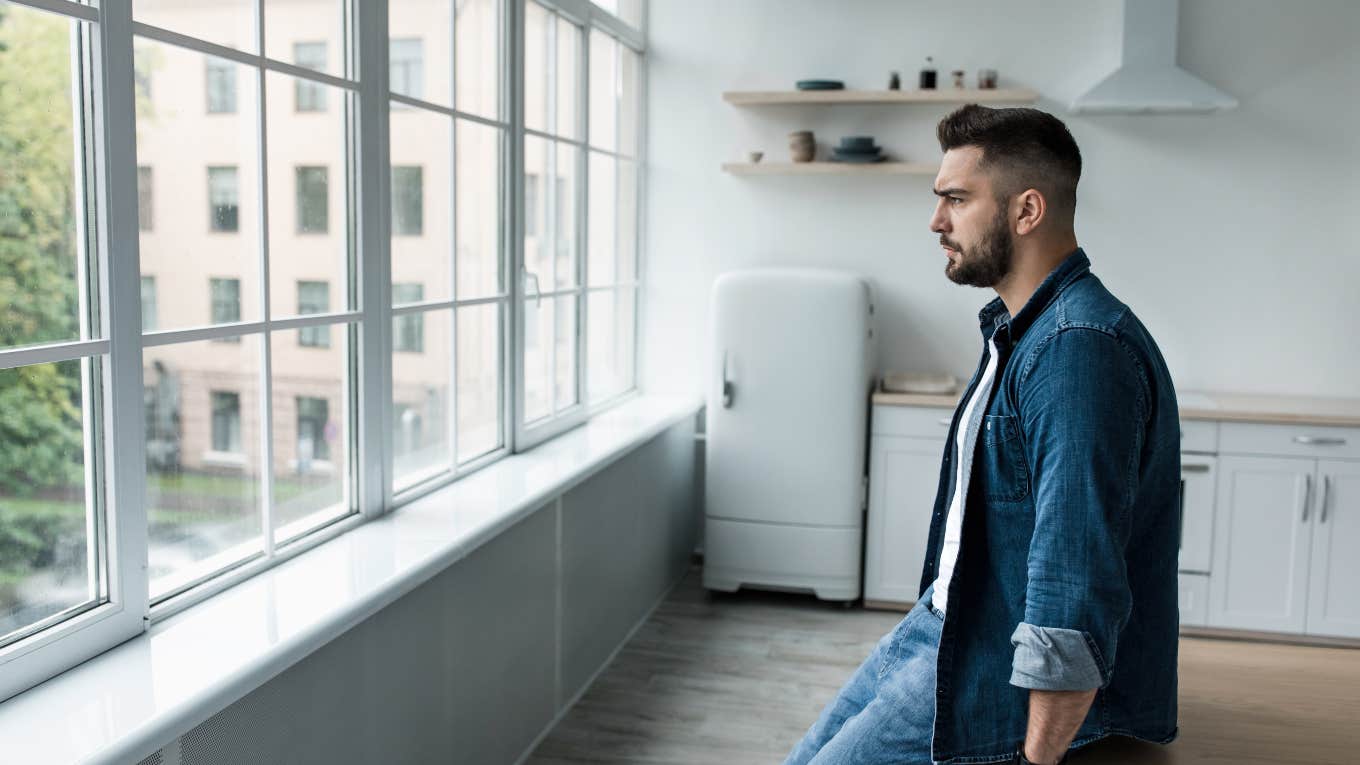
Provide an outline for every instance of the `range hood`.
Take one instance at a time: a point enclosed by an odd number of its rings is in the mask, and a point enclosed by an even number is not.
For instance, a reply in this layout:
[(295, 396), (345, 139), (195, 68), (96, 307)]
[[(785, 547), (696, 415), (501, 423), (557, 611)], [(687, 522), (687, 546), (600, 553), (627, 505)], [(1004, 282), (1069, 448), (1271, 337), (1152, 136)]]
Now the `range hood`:
[(1123, 33), (1121, 63), (1114, 71), (1070, 104), (1073, 113), (1108, 114), (1207, 113), (1237, 107), (1237, 100), (1176, 66), (1176, 52), (1179, 0), (1123, 0)]

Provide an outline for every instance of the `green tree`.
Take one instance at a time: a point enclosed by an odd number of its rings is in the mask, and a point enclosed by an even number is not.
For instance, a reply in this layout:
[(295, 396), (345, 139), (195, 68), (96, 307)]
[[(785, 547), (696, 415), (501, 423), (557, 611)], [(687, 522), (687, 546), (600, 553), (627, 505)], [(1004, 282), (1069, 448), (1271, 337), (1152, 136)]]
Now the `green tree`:
[[(31, 10), (0, 6), (0, 348), (72, 339), (78, 335), (77, 253), (74, 216), (77, 209), (73, 179), (76, 165), (72, 128), (70, 23), (55, 16)], [(80, 480), (81, 429), (80, 418), (80, 366), (77, 361), (24, 367), (0, 371), (0, 495), (21, 496), (66, 486)]]

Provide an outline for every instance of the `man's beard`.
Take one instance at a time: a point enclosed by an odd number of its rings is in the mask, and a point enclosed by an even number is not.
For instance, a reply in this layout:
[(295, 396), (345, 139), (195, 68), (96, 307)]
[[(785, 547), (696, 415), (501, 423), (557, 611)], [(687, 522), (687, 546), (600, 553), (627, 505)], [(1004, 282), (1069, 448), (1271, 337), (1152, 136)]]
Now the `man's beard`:
[[(967, 250), (955, 249), (958, 257), (946, 263), (945, 274), (951, 281), (959, 284), (977, 287), (992, 287), (1001, 281), (1010, 271), (1014, 253), (1014, 242), (1003, 207), (976, 245)], [(942, 240), (942, 244), (954, 248), (954, 244)]]

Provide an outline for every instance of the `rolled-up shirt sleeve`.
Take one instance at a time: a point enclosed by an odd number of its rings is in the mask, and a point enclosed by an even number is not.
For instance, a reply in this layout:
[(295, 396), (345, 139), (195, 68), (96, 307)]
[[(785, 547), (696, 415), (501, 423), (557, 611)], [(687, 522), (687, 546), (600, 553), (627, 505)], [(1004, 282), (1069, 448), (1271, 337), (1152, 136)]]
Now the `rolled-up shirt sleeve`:
[(1148, 387), (1142, 367), (1116, 337), (1092, 328), (1059, 329), (1034, 355), (1020, 378), (1018, 405), (1026, 451), (1034, 480), (1035, 525), (1028, 552), (1025, 617), (1010, 636), (1014, 649), (1011, 685), (1041, 690), (1087, 690), (1108, 685), (1114, 668), (1117, 639), (1131, 612), (1132, 600), (1128, 584), (1125, 552), (1131, 531), (1131, 512), (1147, 418)]

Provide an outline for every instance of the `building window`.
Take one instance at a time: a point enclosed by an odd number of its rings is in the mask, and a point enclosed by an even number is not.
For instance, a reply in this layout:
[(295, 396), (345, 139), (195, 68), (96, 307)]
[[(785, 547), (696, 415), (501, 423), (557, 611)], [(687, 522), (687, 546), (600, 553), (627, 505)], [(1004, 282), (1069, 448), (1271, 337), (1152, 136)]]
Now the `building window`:
[(153, 223), (152, 200), (152, 172), (149, 166), (140, 166), (137, 168), (139, 231), (152, 231)]
[(540, 176), (536, 173), (526, 173), (525, 177), (524, 196), (525, 203), (524, 222), (526, 236), (537, 236), (539, 208), (539, 186)]
[[(297, 112), (320, 112), (326, 110), (326, 88), (321, 84), (298, 78), (295, 83), (295, 107)], [(327, 63), (327, 53), (326, 42), (298, 42), (293, 44), (294, 61), (298, 66), (317, 71), (324, 71)]]
[[(297, 285), (298, 297), (298, 314), (303, 315), (329, 312), (329, 284), (324, 281), (299, 281)], [(330, 347), (330, 325), (325, 325), (301, 327), (298, 331), (298, 344), (305, 347)]]
[(235, 232), (239, 230), (239, 193), (237, 167), (208, 167), (208, 176), (210, 212), (210, 229), (215, 232)]
[(211, 391), (211, 443), (213, 451), (228, 453), (242, 453), (240, 410), (240, 397), (238, 393), (233, 392)]
[(393, 166), (392, 171), (392, 226), (394, 235), (417, 236), (423, 234), (423, 169), (419, 166)]
[[(239, 322), (241, 313), (240, 294), (240, 280), (236, 278), (210, 278), (211, 324), (218, 324)], [(223, 341), (239, 341), (239, 337), (226, 337)]]
[(295, 398), (297, 413), (297, 468), (299, 473), (307, 473), (313, 460), (325, 461), (330, 459), (330, 450), (327, 436), (328, 414), (328, 401), (324, 398), (300, 396)]
[(400, 38), (390, 40), (389, 46), (390, 68), (390, 89), (392, 93), (418, 99), (423, 98), (423, 44), (420, 38)]
[(316, 166), (300, 166), (296, 169), (296, 198), (297, 230), (299, 234), (326, 233), (328, 226), (328, 173), (326, 167)]
[(156, 284), (154, 276), (144, 276), (140, 278), (141, 313), (143, 331), (154, 331), (157, 327), (157, 315)]
[[(395, 318), (394, 335), (394, 350), (401, 352), (423, 353), (424, 349), (423, 341), (424, 317), (423, 313), (416, 312), (399, 315)], [(423, 300), (423, 285), (419, 283), (393, 283), (392, 288), (393, 305), (417, 303)]]
[(221, 59), (207, 58), (206, 66), (207, 112), (211, 114), (235, 113), (237, 109), (236, 67), (234, 63)]

